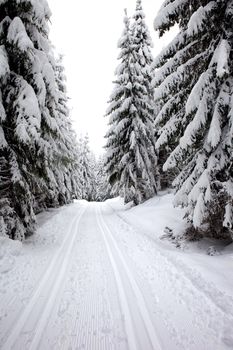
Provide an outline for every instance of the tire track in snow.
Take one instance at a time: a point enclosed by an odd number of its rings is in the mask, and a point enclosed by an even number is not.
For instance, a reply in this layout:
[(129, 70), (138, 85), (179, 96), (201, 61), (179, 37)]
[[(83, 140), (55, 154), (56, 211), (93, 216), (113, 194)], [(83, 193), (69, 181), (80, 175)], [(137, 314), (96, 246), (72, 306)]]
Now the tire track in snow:
[[(42, 302), (42, 304), (38, 311), (44, 310), (40, 316), (34, 330), (34, 335), (30, 346), (30, 350), (37, 349), (44, 329), (45, 327), (58, 292), (68, 264), (70, 255), (77, 232), (79, 223), (86, 209), (86, 204), (72, 221), (69, 227), (69, 231), (61, 245), (49, 265), (49, 266), (31, 298), (13, 327), (7, 339), (2, 346), (1, 350), (8, 350), (12, 349), (19, 338), (29, 318), (33, 316), (34, 309), (38, 310), (37, 305)], [(45, 289), (50, 291), (50, 294), (45, 294), (43, 297), (43, 292)], [(46, 297), (49, 295), (48, 300)]]
[[(100, 207), (98, 207), (98, 213), (96, 211), (97, 221), (102, 234), (113, 270), (115, 276), (118, 289), (120, 302), (125, 321), (125, 326), (128, 339), (129, 349), (134, 350), (145, 349), (160, 350), (162, 349), (149, 314), (144, 298), (119, 248), (111, 232), (104, 220)], [(136, 342), (140, 333), (143, 334), (144, 339), (140, 345)], [(137, 305), (133, 305), (134, 309), (132, 307), (132, 303), (130, 306), (130, 300), (133, 293)], [(127, 280), (129, 284), (130, 290), (125, 287), (125, 283), (123, 283), (123, 274), (125, 282)], [(119, 270), (119, 262), (123, 269)], [(135, 312), (139, 314), (139, 318), (135, 313)]]

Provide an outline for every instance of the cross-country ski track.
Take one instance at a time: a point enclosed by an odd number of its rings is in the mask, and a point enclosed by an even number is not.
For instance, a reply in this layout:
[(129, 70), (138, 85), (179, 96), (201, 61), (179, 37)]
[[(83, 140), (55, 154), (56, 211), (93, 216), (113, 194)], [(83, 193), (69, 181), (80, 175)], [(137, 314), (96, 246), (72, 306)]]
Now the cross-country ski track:
[[(232, 296), (220, 291), (200, 277), (198, 272), (142, 232), (137, 230), (125, 220), (107, 203), (90, 203), (80, 201), (61, 209), (42, 225), (43, 231), (47, 230), (46, 235), (30, 241), (35, 246), (40, 242), (40, 250), (35, 250), (35, 265), (30, 263), (31, 255), (19, 257), (22, 261), (22, 267), (18, 266), (15, 274), (27, 276), (35, 275), (34, 280), (29, 282), (26, 277), (22, 285), (21, 277), (14, 281), (15, 289), (6, 293), (1, 302), (1, 316), (0, 337), (0, 350), (48, 350), (52, 349), (75, 350), (220, 350), (233, 349), (231, 331), (233, 327), (233, 300)], [(51, 240), (52, 250), (46, 251), (46, 238)], [(14, 297), (14, 291), (23, 287), (25, 291)]]

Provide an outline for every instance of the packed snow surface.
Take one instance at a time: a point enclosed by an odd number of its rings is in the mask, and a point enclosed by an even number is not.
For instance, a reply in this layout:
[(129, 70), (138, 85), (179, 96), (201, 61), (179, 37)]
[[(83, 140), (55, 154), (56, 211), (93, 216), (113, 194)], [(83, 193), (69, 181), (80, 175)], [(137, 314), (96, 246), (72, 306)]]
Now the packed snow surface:
[(233, 349), (233, 281), (232, 277), (233, 261), (233, 248), (230, 244), (226, 249), (220, 244), (206, 240), (198, 243), (180, 243), (178, 248), (167, 239), (162, 239), (165, 226), (172, 227), (175, 236), (179, 237), (185, 227), (182, 221), (183, 211), (172, 207), (173, 194), (161, 194), (156, 197), (135, 208), (125, 207), (119, 198), (102, 203), (89, 203), (81, 201), (39, 216), (39, 227), (37, 233), (23, 244), (1, 237), (0, 252), (0, 349), (5, 350), (49, 349), (98, 350), (207, 350), (211, 349), (218, 350)]

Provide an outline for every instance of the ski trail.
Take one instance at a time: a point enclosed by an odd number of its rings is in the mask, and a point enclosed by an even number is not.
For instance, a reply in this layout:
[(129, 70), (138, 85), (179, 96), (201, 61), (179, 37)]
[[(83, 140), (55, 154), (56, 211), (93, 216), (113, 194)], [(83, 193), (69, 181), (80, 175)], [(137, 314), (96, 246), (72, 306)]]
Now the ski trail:
[(112, 254), (111, 249), (109, 245), (101, 222), (102, 218), (100, 214), (101, 213), (96, 211), (96, 216), (97, 220), (107, 251), (113, 270), (117, 285), (119, 293), (119, 297), (122, 310), (124, 314), (125, 321), (125, 325), (129, 347), (130, 350), (137, 350), (136, 340), (136, 336), (134, 332), (131, 315), (129, 308), (129, 307), (121, 279), (115, 260)]
[(52, 290), (46, 306), (43, 312), (38, 325), (37, 326), (36, 331), (29, 349), (32, 350), (37, 349), (42, 336), (42, 334), (45, 328), (53, 306), (55, 301), (56, 301), (56, 296), (59, 290), (59, 288), (64, 277), (69, 261), (70, 254), (72, 250), (78, 229), (79, 224), (82, 217), (84, 213), (86, 208), (84, 208), (79, 216), (75, 221), (75, 226), (74, 228), (72, 224), (73, 235), (71, 239), (63, 261), (62, 264), (60, 272), (58, 276), (55, 284)]
[(52, 292), (46, 304), (44, 311), (41, 316), (37, 327), (36, 328), (36, 332), (31, 345), (30, 349), (36, 349), (44, 328), (46, 325), (46, 321), (48, 317), (63, 277), (67, 266), (69, 257), (72, 247), (77, 231), (77, 227), (86, 209), (85, 205), (78, 214), (72, 221), (70, 225), (68, 233), (62, 244), (57, 252), (54, 256), (50, 264), (38, 286), (31, 298), (13, 327), (7, 339), (3, 345), (1, 349), (4, 350), (9, 350), (13, 348), (23, 330), (26, 323), (30, 316), (33, 316), (33, 310), (39, 302), (43, 301), (43, 290), (49, 287), (47, 285), (51, 286)]
[[(104, 220), (100, 207), (98, 207), (98, 212), (97, 219), (107, 250), (113, 269), (117, 284), (119, 292), (120, 302), (122, 307), (122, 311), (125, 317), (125, 323), (126, 331), (128, 338), (129, 346), (130, 350), (139, 349), (135, 341), (142, 330), (144, 328), (147, 334), (147, 343), (150, 344), (150, 348), (154, 350), (160, 350), (162, 349), (149, 314), (145, 301), (141, 292), (117, 244), (110, 230)], [(135, 297), (142, 324), (138, 323), (139, 319), (137, 317), (137, 325), (136, 322), (132, 308), (130, 310), (129, 301), (130, 296), (127, 292), (122, 281), (122, 276), (123, 272), (121, 269), (121, 274), (116, 262), (116, 257), (120, 261), (127, 279), (129, 283)], [(114, 253), (115, 251), (115, 259), (114, 257)]]

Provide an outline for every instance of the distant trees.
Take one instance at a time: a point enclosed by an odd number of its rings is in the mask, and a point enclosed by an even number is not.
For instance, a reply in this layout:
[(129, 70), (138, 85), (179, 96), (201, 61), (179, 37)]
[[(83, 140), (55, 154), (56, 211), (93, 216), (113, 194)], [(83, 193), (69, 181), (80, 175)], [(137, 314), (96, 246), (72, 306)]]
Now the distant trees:
[(89, 148), (89, 138), (87, 134), (84, 138), (80, 137), (79, 142), (78, 153), (78, 157), (80, 172), (80, 178), (79, 182), (80, 190), (80, 198), (89, 201), (93, 200), (92, 198), (96, 195), (93, 193), (95, 190), (95, 186), (92, 181), (95, 181), (94, 172), (93, 158)]
[(136, 11), (132, 28), (126, 13), (124, 21), (125, 28), (118, 45), (121, 50), (119, 58), (121, 62), (117, 68), (116, 75), (115, 87), (109, 102), (110, 104), (106, 114), (110, 116), (109, 121), (109, 129), (106, 136), (107, 140), (106, 147), (106, 168), (113, 191), (124, 197), (125, 203), (132, 201), (136, 204), (141, 203), (155, 194), (157, 189), (156, 178), (156, 167), (157, 159), (154, 146), (154, 134), (153, 121), (154, 111), (152, 99), (152, 95), (150, 65), (152, 61), (151, 51), (151, 40), (144, 19), (144, 15), (141, 5), (141, 1), (137, 1)]
[(233, 1), (217, 1), (191, 2), (187, 0), (182, 2), (167, 0), (163, 5), (155, 21), (155, 29), (159, 31), (161, 36), (177, 22), (179, 26), (179, 33), (155, 60), (154, 67), (160, 69), (156, 71), (154, 80), (155, 92), (155, 99), (158, 112), (155, 123), (159, 130), (159, 136), (155, 147), (162, 152), (167, 149), (166, 161), (163, 167), (164, 171), (177, 168), (180, 172), (173, 183), (177, 190), (176, 197), (176, 204), (186, 207), (186, 217), (190, 224), (190, 230), (203, 235), (210, 235), (216, 237), (233, 236), (233, 121), (232, 117), (233, 67), (232, 61), (233, 37), (232, 21), (233, 17)]
[(5, 231), (11, 238), (22, 239), (32, 233), (35, 227), (35, 213), (49, 206), (57, 206), (70, 202), (73, 196), (77, 196), (75, 155), (76, 151), (75, 138), (71, 128), (68, 110), (66, 106), (65, 86), (61, 62), (56, 62), (48, 37), (48, 27), (47, 23), (50, 17), (50, 11), (46, 0), (39, 1), (21, 0), (5, 0), (0, 3), (0, 121), (0, 215), (1, 225), (5, 227)]
[[(101, 156), (97, 159), (95, 168), (96, 188), (96, 192), (95, 201), (100, 202), (104, 201), (114, 196), (111, 186), (108, 181), (108, 176), (105, 169), (105, 156)], [(117, 193), (116, 196), (118, 195)]]
[(84, 199), (88, 201), (96, 201), (100, 202), (105, 200), (111, 197), (110, 191), (110, 187), (108, 182), (106, 172), (104, 166), (104, 156), (101, 156), (97, 159), (93, 152), (90, 149), (89, 142), (89, 138), (87, 134), (85, 137), (79, 137), (78, 150), (79, 187), (80, 193), (79, 198)]

